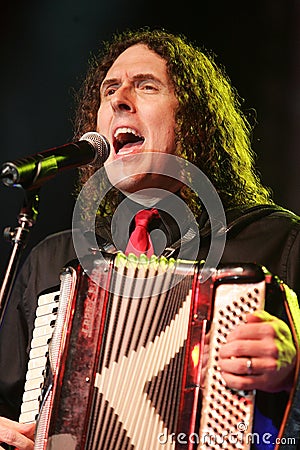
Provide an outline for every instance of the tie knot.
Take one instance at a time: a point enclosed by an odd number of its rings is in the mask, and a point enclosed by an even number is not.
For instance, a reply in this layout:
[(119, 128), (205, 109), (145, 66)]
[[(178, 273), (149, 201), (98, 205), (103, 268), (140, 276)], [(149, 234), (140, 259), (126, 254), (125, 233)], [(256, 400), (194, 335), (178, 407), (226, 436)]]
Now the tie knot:
[(149, 257), (154, 254), (153, 244), (152, 243), (148, 229), (149, 223), (154, 219), (160, 217), (157, 209), (153, 208), (152, 209), (142, 210), (138, 212), (135, 216), (135, 228), (132, 233), (129, 240), (125, 253), (127, 254), (132, 253), (138, 256), (144, 254)]
[(157, 209), (153, 208), (152, 209), (142, 210), (138, 212), (135, 216), (135, 225), (138, 226), (142, 226), (146, 228), (147, 228), (148, 224), (154, 219), (155, 219), (159, 218), (159, 214)]

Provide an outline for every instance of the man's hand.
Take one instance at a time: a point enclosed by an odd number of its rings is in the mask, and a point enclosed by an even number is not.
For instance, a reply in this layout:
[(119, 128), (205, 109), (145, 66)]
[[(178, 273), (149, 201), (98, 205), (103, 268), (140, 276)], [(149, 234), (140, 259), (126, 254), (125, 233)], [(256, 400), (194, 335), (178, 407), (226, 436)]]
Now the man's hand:
[(220, 349), (219, 356), (219, 365), (222, 371), (222, 375), (229, 388), (245, 390), (257, 389), (268, 392), (288, 391), (292, 388), (296, 359), (296, 352), (291, 333), (287, 325), (282, 321), (264, 311), (258, 311), (253, 314), (247, 315), (247, 322), (243, 324), (238, 325), (232, 332), (228, 334), (227, 341)]
[[(0, 442), (8, 444), (15, 447), (18, 450), (34, 450), (34, 439), (35, 423), (31, 424), (22, 424), (8, 419), (0, 416)], [(3, 448), (0, 444), (0, 449), (4, 449)]]

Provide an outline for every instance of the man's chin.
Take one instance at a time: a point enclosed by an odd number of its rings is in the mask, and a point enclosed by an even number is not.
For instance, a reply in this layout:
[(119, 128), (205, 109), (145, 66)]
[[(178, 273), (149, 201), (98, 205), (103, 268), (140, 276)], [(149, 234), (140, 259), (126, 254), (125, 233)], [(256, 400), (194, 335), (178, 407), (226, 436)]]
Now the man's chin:
[[(159, 189), (167, 192), (161, 197), (162, 199), (171, 192), (175, 192), (180, 189), (182, 183), (177, 176), (180, 172), (181, 168), (174, 156), (161, 153), (153, 153), (137, 154), (132, 158), (121, 158), (105, 164), (104, 165), (108, 178), (111, 184), (126, 195), (138, 194), (142, 191), (154, 189)], [(176, 179), (169, 175), (170, 170), (176, 175)], [(151, 198), (158, 196), (148, 195), (142, 195)]]

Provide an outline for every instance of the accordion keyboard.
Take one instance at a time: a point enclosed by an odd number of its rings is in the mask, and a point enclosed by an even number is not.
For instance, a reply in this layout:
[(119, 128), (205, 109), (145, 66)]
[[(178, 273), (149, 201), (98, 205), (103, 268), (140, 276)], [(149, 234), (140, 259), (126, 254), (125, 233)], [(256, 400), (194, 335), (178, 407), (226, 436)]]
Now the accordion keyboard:
[(19, 421), (23, 423), (29, 423), (34, 422), (39, 411), (39, 400), (44, 379), (44, 373), (46, 365), (47, 355), (49, 342), (52, 336), (57, 312), (59, 296), (59, 292), (55, 292), (42, 295), (39, 297), (30, 352), (29, 357), (28, 369), (26, 377), (25, 385)]

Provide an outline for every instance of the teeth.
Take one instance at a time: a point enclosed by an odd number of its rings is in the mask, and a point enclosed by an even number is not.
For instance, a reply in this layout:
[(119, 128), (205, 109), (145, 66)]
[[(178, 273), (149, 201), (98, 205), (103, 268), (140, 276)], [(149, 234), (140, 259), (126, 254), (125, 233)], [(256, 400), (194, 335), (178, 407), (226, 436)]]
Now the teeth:
[(136, 136), (141, 137), (134, 129), (127, 127), (121, 127), (123, 128), (118, 128), (115, 132), (114, 137), (116, 138), (121, 134), (130, 133)]

